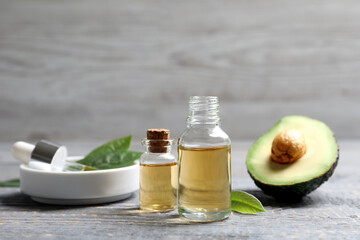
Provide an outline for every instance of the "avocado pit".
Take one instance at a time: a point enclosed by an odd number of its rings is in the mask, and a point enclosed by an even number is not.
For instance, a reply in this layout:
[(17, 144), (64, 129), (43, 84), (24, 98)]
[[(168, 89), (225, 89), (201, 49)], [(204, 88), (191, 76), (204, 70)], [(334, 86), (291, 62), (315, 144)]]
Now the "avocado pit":
[(271, 160), (275, 162), (283, 164), (287, 164), (292, 163), (301, 158), (306, 152), (306, 145), (305, 140), (303, 136), (300, 131), (293, 129), (284, 130), (279, 133), (274, 139), (272, 143), (271, 156)]

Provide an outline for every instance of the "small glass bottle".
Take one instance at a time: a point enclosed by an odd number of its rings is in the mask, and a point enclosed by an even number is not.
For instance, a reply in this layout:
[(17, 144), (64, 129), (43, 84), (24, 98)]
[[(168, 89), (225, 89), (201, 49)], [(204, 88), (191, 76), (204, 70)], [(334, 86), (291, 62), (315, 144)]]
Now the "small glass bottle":
[(218, 98), (211, 96), (192, 96), (189, 102), (189, 115), (187, 119), (187, 128), (183, 133), (179, 139), (178, 146), (179, 171), (178, 180), (178, 205), (179, 215), (187, 219), (194, 221), (216, 221), (228, 218), (231, 212), (231, 141), (227, 134), (220, 128), (219, 105)]
[(145, 152), (140, 159), (140, 209), (158, 212), (167, 212), (176, 208), (177, 204), (177, 158), (171, 151), (171, 147), (173, 143), (173, 139), (169, 139), (170, 132), (166, 129), (148, 129), (147, 134), (147, 139), (143, 139), (142, 143), (145, 147)]

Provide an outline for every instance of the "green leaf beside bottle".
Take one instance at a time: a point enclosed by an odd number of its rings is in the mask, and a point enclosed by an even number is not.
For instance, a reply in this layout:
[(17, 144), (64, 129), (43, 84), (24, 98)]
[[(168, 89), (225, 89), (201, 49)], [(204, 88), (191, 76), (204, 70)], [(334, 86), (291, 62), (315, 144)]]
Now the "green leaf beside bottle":
[(240, 213), (247, 214), (254, 214), (262, 212), (266, 212), (262, 205), (260, 201), (257, 198), (252, 195), (242, 191), (233, 191), (231, 194), (231, 206), (232, 210)]
[(82, 159), (76, 162), (85, 166), (79, 169), (74, 166), (74, 168), (71, 167), (66, 169), (68, 171), (85, 171), (100, 170), (118, 168), (129, 166), (134, 164), (135, 160), (139, 159), (143, 152), (128, 151), (131, 143), (132, 135), (126, 137), (118, 139), (108, 142), (97, 148), (88, 154)]

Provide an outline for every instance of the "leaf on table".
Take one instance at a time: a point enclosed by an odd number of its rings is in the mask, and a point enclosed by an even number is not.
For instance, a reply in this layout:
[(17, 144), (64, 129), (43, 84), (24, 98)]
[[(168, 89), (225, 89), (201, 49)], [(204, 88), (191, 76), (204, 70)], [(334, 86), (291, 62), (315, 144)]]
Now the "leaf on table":
[(87, 166), (90, 167), (98, 169), (106, 169), (119, 168), (128, 166), (133, 165), (135, 160), (139, 159), (142, 154), (142, 152), (129, 151), (124, 151), (118, 150), (114, 152), (99, 153), (95, 153), (87, 155), (84, 159), (78, 161), (76, 162)]
[(11, 180), (0, 182), (0, 187), (20, 187), (20, 179), (13, 179)]
[(261, 203), (257, 198), (252, 195), (242, 191), (235, 191), (231, 193), (231, 206), (232, 210), (240, 213), (247, 214), (255, 214), (261, 212), (265, 212), (265, 210)]

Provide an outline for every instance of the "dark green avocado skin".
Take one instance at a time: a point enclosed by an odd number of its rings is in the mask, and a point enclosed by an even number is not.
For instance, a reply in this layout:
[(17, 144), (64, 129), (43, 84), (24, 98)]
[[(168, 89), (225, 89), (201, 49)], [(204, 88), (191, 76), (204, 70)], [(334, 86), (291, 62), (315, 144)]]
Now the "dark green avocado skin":
[(337, 157), (337, 158), (330, 169), (322, 175), (318, 177), (305, 182), (300, 183), (292, 185), (271, 185), (265, 184), (259, 181), (253, 177), (249, 171), (248, 171), (251, 177), (254, 181), (257, 186), (266, 194), (272, 196), (278, 200), (284, 202), (292, 202), (299, 201), (303, 197), (311, 192), (317, 188), (331, 177), (337, 165), (339, 158), (339, 151)]

